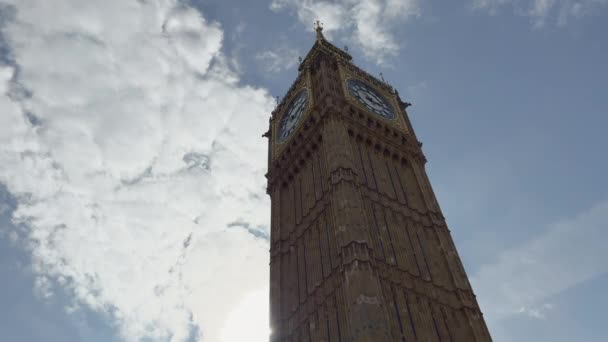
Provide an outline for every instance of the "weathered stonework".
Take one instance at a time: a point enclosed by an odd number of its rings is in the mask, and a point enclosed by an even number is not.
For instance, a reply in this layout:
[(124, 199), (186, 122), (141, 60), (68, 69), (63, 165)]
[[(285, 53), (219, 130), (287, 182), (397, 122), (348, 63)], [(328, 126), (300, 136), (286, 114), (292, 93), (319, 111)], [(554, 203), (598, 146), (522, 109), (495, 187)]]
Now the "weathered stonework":
[[(272, 114), (269, 130), (265, 135), (269, 138), (268, 193), (271, 199), (270, 301), (272, 341), (464, 341), (491, 341), (491, 338), (425, 171), (426, 160), (407, 115), (406, 105), (393, 88), (352, 64), (350, 55), (327, 42), (319, 31), (317, 41), (300, 66), (298, 78)], [(386, 120), (370, 112), (350, 97), (344, 84), (348, 78), (356, 78), (370, 85), (393, 105), (398, 118)], [(283, 143), (277, 142), (279, 123), (291, 98), (304, 86), (310, 91), (310, 102), (294, 133)]]

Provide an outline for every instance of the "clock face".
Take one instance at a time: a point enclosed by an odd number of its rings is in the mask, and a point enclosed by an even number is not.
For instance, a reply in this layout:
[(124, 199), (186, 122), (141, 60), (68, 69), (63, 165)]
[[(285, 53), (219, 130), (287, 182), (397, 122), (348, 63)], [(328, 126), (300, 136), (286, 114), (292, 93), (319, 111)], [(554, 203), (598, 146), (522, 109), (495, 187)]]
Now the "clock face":
[(393, 108), (386, 99), (370, 86), (358, 80), (350, 79), (347, 82), (348, 89), (351, 95), (355, 97), (359, 101), (368, 109), (375, 114), (387, 119), (395, 119), (395, 113)]
[(293, 99), (284, 114), (280, 124), (279, 131), (279, 141), (282, 142), (286, 140), (294, 131), (298, 123), (301, 118), (303, 113), (307, 106), (308, 100), (308, 93), (306, 89), (302, 89)]

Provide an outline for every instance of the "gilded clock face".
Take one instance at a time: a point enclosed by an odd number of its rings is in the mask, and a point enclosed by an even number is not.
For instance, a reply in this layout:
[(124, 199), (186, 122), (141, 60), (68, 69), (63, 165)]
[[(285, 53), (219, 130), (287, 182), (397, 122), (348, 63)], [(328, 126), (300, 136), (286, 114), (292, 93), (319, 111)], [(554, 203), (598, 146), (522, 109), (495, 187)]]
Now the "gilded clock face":
[(302, 89), (292, 100), (284, 114), (280, 124), (279, 131), (279, 141), (282, 142), (286, 140), (294, 131), (304, 112), (307, 106), (308, 102), (308, 93), (306, 89)]
[(350, 79), (347, 82), (348, 89), (351, 95), (359, 101), (368, 109), (375, 114), (387, 119), (395, 119), (395, 113), (393, 108), (386, 99), (370, 86), (358, 80)]

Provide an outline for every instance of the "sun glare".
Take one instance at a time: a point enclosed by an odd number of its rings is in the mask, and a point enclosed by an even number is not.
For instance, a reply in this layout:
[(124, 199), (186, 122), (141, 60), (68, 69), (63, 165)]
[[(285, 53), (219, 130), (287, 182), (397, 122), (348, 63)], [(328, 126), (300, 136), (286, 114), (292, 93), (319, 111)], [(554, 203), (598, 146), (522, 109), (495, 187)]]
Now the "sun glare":
[(269, 298), (268, 289), (264, 289), (248, 294), (229, 315), (223, 327), (221, 335), (221, 342), (237, 342), (241, 341), (256, 342), (268, 342), (270, 334), (269, 321)]

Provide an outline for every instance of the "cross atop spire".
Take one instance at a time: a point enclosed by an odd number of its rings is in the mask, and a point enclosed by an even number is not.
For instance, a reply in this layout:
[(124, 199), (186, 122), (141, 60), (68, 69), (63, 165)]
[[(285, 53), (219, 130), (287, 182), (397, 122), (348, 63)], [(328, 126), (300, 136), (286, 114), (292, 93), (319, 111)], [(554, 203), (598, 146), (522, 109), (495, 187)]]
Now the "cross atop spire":
[(324, 38), (322, 33), (323, 29), (323, 23), (318, 20), (314, 23), (314, 28), (317, 34), (317, 39), (319, 39)]

